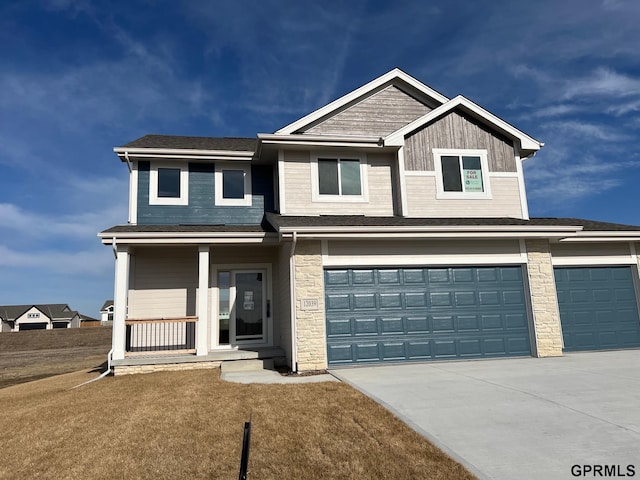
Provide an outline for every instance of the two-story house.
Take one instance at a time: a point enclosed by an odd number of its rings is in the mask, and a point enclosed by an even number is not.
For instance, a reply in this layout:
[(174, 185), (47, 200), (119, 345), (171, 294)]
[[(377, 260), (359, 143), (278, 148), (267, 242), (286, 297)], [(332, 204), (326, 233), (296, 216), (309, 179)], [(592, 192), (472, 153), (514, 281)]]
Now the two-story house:
[(640, 324), (638, 314), (638, 255), (640, 227), (566, 218), (529, 218), (522, 163), (544, 145), (461, 95), (450, 100), (397, 68), (272, 134), (259, 134), (254, 138), (214, 138), (149, 135), (113, 150), (130, 171), (129, 223), (100, 232), (99, 237), (115, 251), (116, 263), (112, 356), (116, 373), (164, 368), (207, 367), (228, 359), (278, 356), (296, 372), (341, 365), (512, 356), (560, 356), (564, 350), (640, 348)]

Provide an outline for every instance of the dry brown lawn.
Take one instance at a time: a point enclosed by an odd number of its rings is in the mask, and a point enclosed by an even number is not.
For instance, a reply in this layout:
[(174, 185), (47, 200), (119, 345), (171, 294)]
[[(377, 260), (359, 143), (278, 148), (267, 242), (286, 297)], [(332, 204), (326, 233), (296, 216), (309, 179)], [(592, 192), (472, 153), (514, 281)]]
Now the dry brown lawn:
[(238, 477), (243, 426), (252, 414), (252, 438), (248, 479), (414, 479), (451, 480), (476, 478), (376, 403), (345, 384), (331, 383), (283, 385), (242, 385), (221, 381), (217, 370), (171, 372), (106, 378), (75, 389), (69, 388), (97, 375), (89, 372), (79, 372), (0, 389), (0, 403), (5, 411), (0, 418), (1, 445), (0, 454), (0, 479), (44, 478), (67, 479), (233, 479)]
[(111, 327), (96, 327), (94, 328), (81, 328), (40, 331), (8, 332), (0, 333), (0, 388), (88, 368), (99, 368), (105, 363), (111, 342)]

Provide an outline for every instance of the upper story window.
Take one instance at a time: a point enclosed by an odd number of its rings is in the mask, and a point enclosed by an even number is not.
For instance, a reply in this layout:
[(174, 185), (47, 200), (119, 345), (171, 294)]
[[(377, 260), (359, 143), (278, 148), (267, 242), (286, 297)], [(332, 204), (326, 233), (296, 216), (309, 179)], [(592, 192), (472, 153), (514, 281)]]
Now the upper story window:
[(366, 164), (363, 158), (356, 156), (339, 156), (317, 155), (312, 158), (312, 191), (313, 201), (337, 201), (341, 202), (360, 201), (367, 201)]
[(223, 164), (216, 164), (215, 177), (215, 204), (225, 206), (251, 206), (252, 202), (251, 195), (251, 170), (249, 165)]
[(162, 164), (152, 163), (150, 169), (149, 202), (150, 205), (188, 205), (188, 164), (168, 164), (163, 162)]
[(40, 318), (40, 313), (36, 313), (38, 312), (34, 313), (28, 313), (27, 317), (32, 319), (35, 318)]
[(463, 199), (474, 198), (490, 198), (489, 183), (487, 179), (488, 167), (486, 150), (452, 149), (433, 149), (436, 172), (437, 198), (459, 198)]

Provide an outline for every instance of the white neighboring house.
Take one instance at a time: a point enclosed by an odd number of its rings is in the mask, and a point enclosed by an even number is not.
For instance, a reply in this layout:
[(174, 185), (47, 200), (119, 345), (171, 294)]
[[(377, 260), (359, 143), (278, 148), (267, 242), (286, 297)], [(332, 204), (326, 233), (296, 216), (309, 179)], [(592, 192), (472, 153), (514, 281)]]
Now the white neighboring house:
[(66, 304), (41, 304), (37, 305), (16, 305), (0, 306), (1, 332), (12, 332), (30, 330), (46, 330), (62, 328), (76, 328), (80, 327), (81, 317), (78, 311), (73, 310)]
[(113, 300), (106, 300), (100, 310), (101, 316), (100, 320), (102, 325), (111, 325), (113, 320), (114, 304)]

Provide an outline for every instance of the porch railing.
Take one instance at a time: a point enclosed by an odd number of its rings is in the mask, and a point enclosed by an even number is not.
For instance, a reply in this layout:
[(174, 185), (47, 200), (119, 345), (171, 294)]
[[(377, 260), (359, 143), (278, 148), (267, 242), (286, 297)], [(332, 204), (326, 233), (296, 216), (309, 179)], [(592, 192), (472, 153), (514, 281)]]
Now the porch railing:
[(171, 353), (195, 353), (197, 317), (183, 317), (168, 319), (127, 319), (125, 323), (126, 329), (126, 352), (130, 354), (141, 353), (156, 353), (160, 352)]

